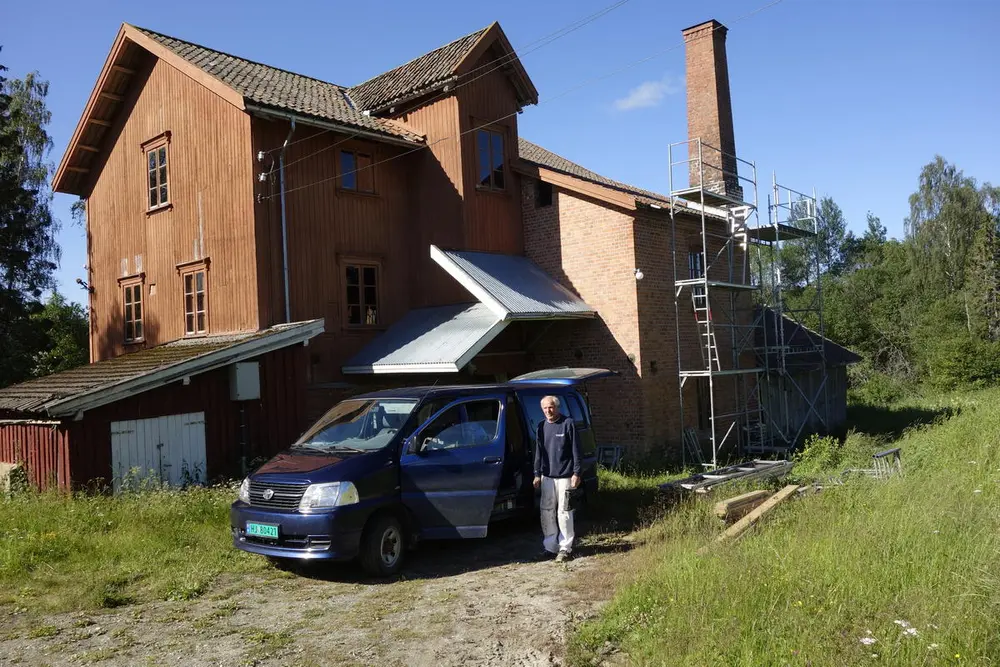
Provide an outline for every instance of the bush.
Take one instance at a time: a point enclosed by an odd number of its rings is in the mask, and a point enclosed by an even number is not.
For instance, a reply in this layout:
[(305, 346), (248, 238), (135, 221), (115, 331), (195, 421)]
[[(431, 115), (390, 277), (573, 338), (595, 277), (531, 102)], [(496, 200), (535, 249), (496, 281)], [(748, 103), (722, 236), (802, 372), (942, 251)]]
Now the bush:
[(937, 388), (946, 390), (960, 388), (984, 388), (1000, 384), (1000, 342), (984, 341), (968, 335), (944, 338), (927, 350), (926, 370), (930, 383)]

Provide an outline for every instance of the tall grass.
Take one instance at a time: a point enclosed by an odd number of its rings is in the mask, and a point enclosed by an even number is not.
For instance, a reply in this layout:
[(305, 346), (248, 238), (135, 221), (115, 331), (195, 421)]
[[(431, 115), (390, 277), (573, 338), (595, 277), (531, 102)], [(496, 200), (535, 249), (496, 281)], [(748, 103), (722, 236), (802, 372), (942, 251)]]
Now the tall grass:
[[(631, 665), (935, 665), (952, 664), (991, 665), (1000, 662), (1000, 414), (1000, 391), (994, 390), (930, 400), (899, 407), (884, 416), (890, 421), (899, 409), (954, 416), (905, 431), (893, 445), (901, 447), (905, 476), (883, 481), (858, 478), (791, 501), (778, 508), (760, 527), (737, 543), (712, 549), (703, 557), (694, 553), (723, 529), (711, 511), (711, 501), (691, 502), (677, 508), (648, 530), (647, 545), (631, 554), (620, 589), (598, 619), (583, 625), (571, 640), (570, 659), (573, 664), (591, 664), (617, 648)], [(851, 432), (844, 449), (828, 455), (816, 447), (802, 467), (820, 481), (834, 479), (842, 468), (855, 466), (889, 443), (881, 421), (870, 414), (861, 426), (869, 433)]]
[(13, 604), (32, 611), (60, 611), (117, 606), (154, 599), (187, 599), (200, 596), (219, 573), (261, 570), (267, 567), (266, 561), (233, 549), (228, 524), (228, 508), (237, 492), (228, 486), (180, 491), (158, 490), (123, 494), (115, 497), (55, 494), (22, 494), (0, 503), (0, 603)]

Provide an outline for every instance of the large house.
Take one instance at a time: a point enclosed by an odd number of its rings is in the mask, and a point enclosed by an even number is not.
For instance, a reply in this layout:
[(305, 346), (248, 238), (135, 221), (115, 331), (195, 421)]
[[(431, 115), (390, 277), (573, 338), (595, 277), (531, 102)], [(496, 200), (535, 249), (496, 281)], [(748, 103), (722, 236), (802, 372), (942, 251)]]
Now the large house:
[[(603, 177), (519, 136), (518, 117), (539, 95), (500, 26), (495, 23), (360, 84), (348, 87), (306, 77), (127, 24), (122, 25), (56, 173), (53, 188), (86, 201), (91, 365), (0, 390), (0, 461), (24, 460), (36, 485), (65, 487), (151, 468), (170, 481), (238, 473), (249, 461), (282, 448), (334, 401), (370, 388), (420, 383), (495, 381), (545, 366), (607, 367), (620, 374), (589, 387), (594, 419), (606, 442), (639, 451), (678, 449), (684, 424), (700, 433), (733, 430), (760, 401), (740, 397), (739, 383), (755, 382), (753, 348), (713, 357), (711, 349), (735, 349), (739, 330), (753, 325), (749, 265), (732, 252), (733, 210), (742, 202), (736, 167), (723, 26), (713, 21), (686, 29), (689, 136), (696, 139), (701, 160), (689, 166), (699, 196), (663, 196)], [(676, 281), (678, 261), (686, 279), (730, 286), (732, 328), (717, 326), (698, 313), (699, 288)], [(675, 308), (675, 296), (687, 286), (694, 295), (686, 310)], [(688, 407), (682, 423), (679, 396)]]

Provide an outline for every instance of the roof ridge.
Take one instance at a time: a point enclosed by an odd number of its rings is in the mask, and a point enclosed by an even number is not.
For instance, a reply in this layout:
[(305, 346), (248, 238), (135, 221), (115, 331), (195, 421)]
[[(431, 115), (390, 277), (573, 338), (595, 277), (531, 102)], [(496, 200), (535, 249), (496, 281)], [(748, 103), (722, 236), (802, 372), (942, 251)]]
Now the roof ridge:
[(259, 66), (278, 71), (295, 76), (300, 77), (338, 88), (342, 92), (346, 93), (350, 87), (335, 83), (315, 77), (247, 58), (211, 47), (206, 46), (184, 39), (132, 24), (127, 24), (144, 33), (154, 35), (186, 44), (201, 49), (239, 60), (250, 64)]
[(450, 41), (445, 44), (426, 52), (400, 64), (373, 76), (366, 80), (347, 88), (350, 90), (357, 89), (381, 77), (403, 68), (419, 60), (469, 38), (475, 35), (483, 35), (495, 22), (483, 28), (474, 31)]

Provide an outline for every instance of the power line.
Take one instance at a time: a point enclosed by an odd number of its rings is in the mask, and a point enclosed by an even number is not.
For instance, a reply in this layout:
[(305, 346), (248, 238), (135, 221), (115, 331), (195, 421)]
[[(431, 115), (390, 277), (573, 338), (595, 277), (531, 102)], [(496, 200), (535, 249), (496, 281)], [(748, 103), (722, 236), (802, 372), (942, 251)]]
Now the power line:
[[(481, 70), (489, 67), (489, 70), (469, 80), (464, 81), (450, 88), (446, 91), (442, 90), (436, 96), (429, 99), (424, 104), (431, 104), (465, 86), (473, 83), (504, 67), (518, 59), (548, 45), (598, 19), (625, 4), (631, 0), (619, 0), (603, 9), (566, 26), (529, 44), (520, 54), (515, 50), (459, 76), (456, 80), (470, 76)], [(343, 144), (359, 136), (363, 131), (358, 131), (329, 145), (318, 149), (285, 164), (286, 169), (293, 165)], [(315, 138), (333, 130), (327, 129), (291, 143), (290, 141), (289, 146), (299, 142)], [(280, 147), (272, 150), (280, 150)]]
[[(444, 141), (451, 139), (460, 139), (461, 137), (517, 115), (518, 111), (497, 118), (489, 122), (471, 128), (456, 135), (443, 137), (427, 144), (421, 145), (363, 167), (288, 189), (283, 192), (287, 195), (306, 188), (311, 187), (357, 173), (365, 169), (372, 169), (376, 166), (395, 160), (418, 151), (428, 149)], [(557, 94), (538, 104), (549, 103), (589, 85), (616, 75), (684, 46), (686, 42), (678, 43), (628, 64), (609, 73), (590, 78)], [(738, 23), (782, 2), (784, 0), (774, 0), (729, 22), (730, 25)], [(696, 41), (714, 35), (719, 26), (689, 41)], [(269, 195), (261, 199), (271, 199), (277, 195)]]
[[(520, 51), (516, 49), (493, 60), (477, 67), (456, 77), (456, 81), (469, 77), (486, 68), (493, 67), (488, 72), (450, 88), (447, 92), (443, 91), (424, 104), (429, 104), (451, 93), (465, 85), (472, 83), (520, 58), (548, 45), (602, 17), (629, 2), (631, 0), (617, 0), (616, 2), (523, 46)], [(308, 141), (328, 132), (335, 131), (331, 129), (325, 129), (308, 136), (291, 142), (286, 145), (263, 151), (267, 153), (272, 153), (304, 141)], [(325, 147), (311, 154), (304, 156), (286, 164), (286, 168), (292, 164), (334, 147), (359, 136), (364, 131), (360, 131), (339, 141), (332, 146)]]

